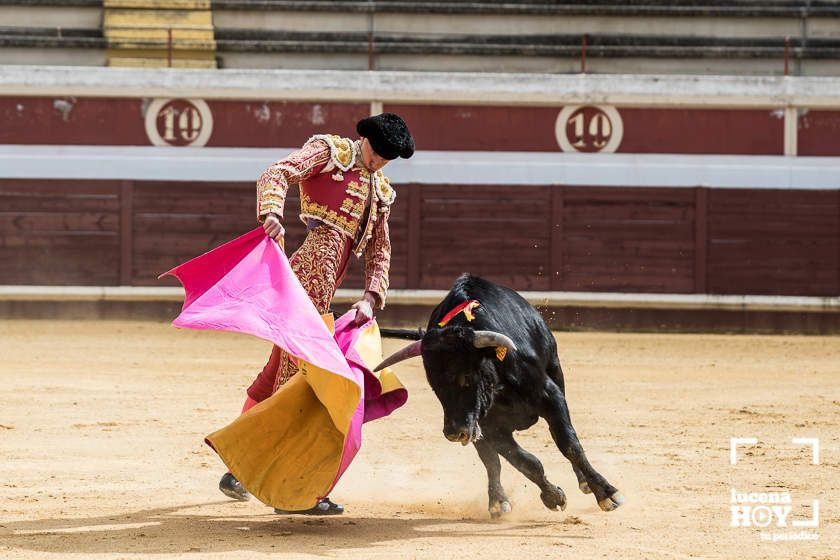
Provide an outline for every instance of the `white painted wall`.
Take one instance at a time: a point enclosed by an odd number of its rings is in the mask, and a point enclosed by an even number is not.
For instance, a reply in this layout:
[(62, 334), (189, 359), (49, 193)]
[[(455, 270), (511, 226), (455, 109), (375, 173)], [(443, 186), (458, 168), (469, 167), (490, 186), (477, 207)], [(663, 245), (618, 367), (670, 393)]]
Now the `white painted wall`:
[(535, 74), (444, 72), (303, 70), (248, 70), (242, 69), (208, 70), (113, 68), (0, 65), (0, 95), (39, 95), (111, 97), (193, 97), (209, 99), (256, 99), (267, 100), (412, 102), (434, 104), (458, 103), (520, 105), (610, 104), (627, 107), (660, 107), (783, 108), (790, 107), (840, 109), (840, 77), (655, 75)]
[[(625, 187), (639, 186), (664, 187), (761, 188), (784, 189), (840, 189), (840, 157), (738, 156), (643, 154), (608, 154), (517, 152), (419, 151), (409, 160), (396, 160), (384, 170), (394, 183), (481, 185), (550, 185), (554, 184)], [(294, 147), (272, 149), (227, 148), (73, 146), (40, 146), (0, 145), (0, 178), (113, 179), (192, 181), (255, 181), (261, 172), (273, 162), (287, 155)]]

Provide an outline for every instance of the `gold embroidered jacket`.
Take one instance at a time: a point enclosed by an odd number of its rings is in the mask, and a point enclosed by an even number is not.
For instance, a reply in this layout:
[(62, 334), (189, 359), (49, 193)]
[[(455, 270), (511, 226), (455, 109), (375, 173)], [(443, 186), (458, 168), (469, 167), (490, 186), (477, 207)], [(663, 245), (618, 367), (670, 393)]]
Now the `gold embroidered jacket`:
[(382, 172), (371, 173), (362, 163), (358, 143), (335, 135), (316, 135), (309, 139), (302, 148), (270, 166), (257, 180), (257, 214), (261, 222), (268, 213), (274, 213), (282, 218), (286, 195), (290, 184), (299, 183), (301, 198), (301, 220), (316, 219), (343, 233), (353, 245), (353, 251), (359, 257), (364, 256), (365, 264), (366, 290), (377, 294), (379, 308), (384, 306), (387, 291), (391, 249), (388, 226), (391, 205), (397, 195)]

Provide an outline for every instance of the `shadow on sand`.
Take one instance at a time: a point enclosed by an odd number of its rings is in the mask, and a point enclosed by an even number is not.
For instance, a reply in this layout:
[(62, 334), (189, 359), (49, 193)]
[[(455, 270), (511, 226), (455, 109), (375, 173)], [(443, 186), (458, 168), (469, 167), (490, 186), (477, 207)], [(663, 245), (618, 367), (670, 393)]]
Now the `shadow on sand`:
[(563, 540), (590, 537), (558, 533), (554, 522), (497, 523), (467, 519), (413, 518), (355, 518), (348, 515), (324, 518), (296, 516), (281, 516), (270, 513), (254, 515), (253, 510), (231, 511), (231, 515), (215, 515), (196, 513), (199, 509), (231, 502), (209, 502), (89, 518), (43, 519), (0, 524), (0, 544), (10, 548), (55, 553), (97, 554), (102, 553), (167, 553), (248, 551), (266, 553), (300, 553), (323, 555), (346, 549), (364, 549), (392, 541), (435, 538), (459, 538), (468, 539), (484, 535), (549, 538)]

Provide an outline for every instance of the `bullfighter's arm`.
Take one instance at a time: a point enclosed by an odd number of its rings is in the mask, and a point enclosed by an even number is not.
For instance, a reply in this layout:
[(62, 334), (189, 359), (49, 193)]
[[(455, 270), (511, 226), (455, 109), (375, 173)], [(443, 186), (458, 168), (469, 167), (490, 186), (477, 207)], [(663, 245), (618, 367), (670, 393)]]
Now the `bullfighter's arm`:
[(380, 309), (384, 308), (389, 282), (389, 274), (391, 255), (391, 244), (389, 234), (388, 220), (390, 215), (390, 209), (378, 214), (372, 238), (365, 249), (365, 290), (375, 296), (376, 302), (376, 307)]
[(257, 195), (257, 219), (262, 222), (268, 214), (274, 214), (282, 219), (286, 196), (289, 186), (319, 173), (330, 160), (330, 148), (324, 140), (317, 140), (309, 143), (268, 167), (259, 178), (256, 185)]

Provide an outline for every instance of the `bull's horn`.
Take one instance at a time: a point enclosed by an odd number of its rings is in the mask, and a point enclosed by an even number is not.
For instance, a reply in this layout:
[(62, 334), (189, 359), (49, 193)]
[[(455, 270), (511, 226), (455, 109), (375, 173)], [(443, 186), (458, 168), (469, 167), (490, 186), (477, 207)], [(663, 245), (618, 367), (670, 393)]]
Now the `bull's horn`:
[(502, 346), (506, 348), (510, 351), (515, 351), (516, 347), (513, 341), (505, 335), (494, 331), (479, 330), (475, 331), (474, 344), (475, 348), (496, 347)]
[(396, 352), (381, 362), (373, 371), (379, 371), (385, 368), (407, 359), (421, 355), (422, 340), (418, 340)]

